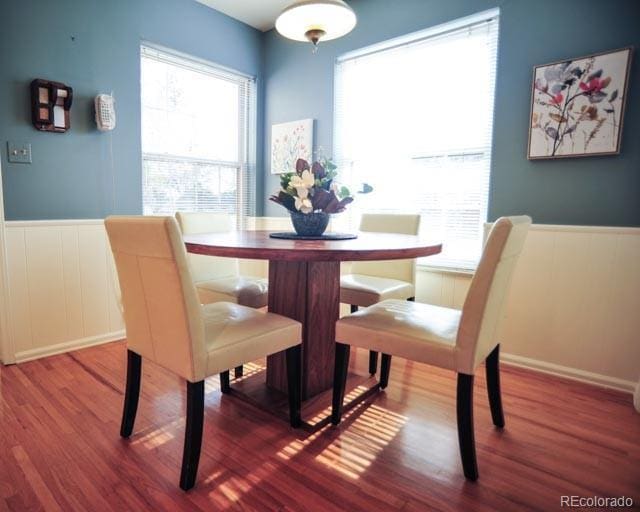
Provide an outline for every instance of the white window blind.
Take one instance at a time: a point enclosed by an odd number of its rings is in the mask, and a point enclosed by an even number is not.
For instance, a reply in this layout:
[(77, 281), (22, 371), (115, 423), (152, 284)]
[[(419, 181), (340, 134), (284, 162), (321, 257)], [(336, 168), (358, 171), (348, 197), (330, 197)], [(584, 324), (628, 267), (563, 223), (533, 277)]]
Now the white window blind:
[(177, 210), (225, 212), (236, 217), (238, 226), (242, 226), (246, 216), (252, 214), (255, 203), (255, 79), (194, 58), (148, 46), (141, 46), (143, 204), (144, 214), (174, 214)]
[(374, 186), (374, 193), (357, 197), (351, 208), (353, 223), (357, 221), (357, 211), (418, 212), (422, 214), (422, 235), (444, 242), (442, 255), (427, 258), (421, 263), (455, 269), (474, 269), (481, 253), (483, 224), (486, 220), (491, 158), (492, 129), (498, 36), (498, 10), (491, 10), (477, 15), (347, 54), (338, 59), (335, 69), (334, 140), (334, 157), (344, 180), (356, 187), (364, 181)]

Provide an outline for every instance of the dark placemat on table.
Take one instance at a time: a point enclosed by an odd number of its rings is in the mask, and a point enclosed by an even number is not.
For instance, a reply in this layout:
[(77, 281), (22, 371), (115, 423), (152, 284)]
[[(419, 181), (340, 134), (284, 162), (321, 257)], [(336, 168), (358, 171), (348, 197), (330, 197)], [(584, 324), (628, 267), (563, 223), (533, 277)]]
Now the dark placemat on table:
[(272, 238), (278, 239), (297, 240), (348, 240), (357, 238), (357, 234), (343, 233), (326, 233), (319, 236), (307, 236), (299, 235), (294, 232), (275, 232), (268, 235)]

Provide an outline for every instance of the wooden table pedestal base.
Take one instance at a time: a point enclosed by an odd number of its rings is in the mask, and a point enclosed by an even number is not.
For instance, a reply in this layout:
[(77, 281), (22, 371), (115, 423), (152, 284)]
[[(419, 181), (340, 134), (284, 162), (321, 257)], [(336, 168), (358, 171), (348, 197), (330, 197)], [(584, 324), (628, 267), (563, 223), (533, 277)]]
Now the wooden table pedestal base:
[[(323, 262), (275, 261), (269, 261), (269, 286), (268, 311), (286, 316), (302, 323), (302, 399), (307, 400), (332, 387), (335, 351), (335, 324), (339, 317), (340, 283), (340, 263), (336, 261)], [(286, 369), (284, 352), (267, 357), (267, 386), (286, 393), (287, 389)]]

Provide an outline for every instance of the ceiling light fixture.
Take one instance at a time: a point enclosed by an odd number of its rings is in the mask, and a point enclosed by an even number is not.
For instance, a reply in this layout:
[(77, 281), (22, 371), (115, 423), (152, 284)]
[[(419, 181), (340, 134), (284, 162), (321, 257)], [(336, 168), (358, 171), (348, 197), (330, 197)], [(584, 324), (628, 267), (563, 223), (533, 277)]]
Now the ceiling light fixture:
[(320, 40), (326, 41), (338, 38), (348, 33), (355, 27), (357, 19), (353, 9), (342, 0), (303, 0), (295, 3), (283, 10), (276, 20), (276, 30), (285, 37), (297, 41), (310, 41), (314, 46), (314, 54), (317, 50), (317, 46)]

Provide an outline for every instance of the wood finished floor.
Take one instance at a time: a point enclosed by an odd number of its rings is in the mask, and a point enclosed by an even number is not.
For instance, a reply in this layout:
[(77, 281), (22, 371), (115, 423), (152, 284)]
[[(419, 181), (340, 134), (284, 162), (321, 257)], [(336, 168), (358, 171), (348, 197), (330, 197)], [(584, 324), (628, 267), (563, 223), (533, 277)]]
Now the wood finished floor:
[[(178, 379), (151, 363), (143, 363), (143, 386), (134, 436), (127, 442), (118, 437), (124, 384), (125, 346), (119, 342), (0, 369), (0, 510), (103, 511), (203, 511), (207, 510), (356, 511), (399, 511), (458, 510), (507, 511), (560, 509), (560, 495), (632, 496), (640, 506), (640, 415), (634, 411), (630, 396), (515, 368), (503, 367), (503, 396), (507, 425), (503, 433), (492, 428), (483, 375), (476, 379), (475, 416), (480, 478), (476, 484), (464, 480), (458, 454), (455, 418), (455, 381), (452, 373), (398, 359), (393, 361), (390, 388), (348, 415), (339, 429), (328, 427), (313, 435), (290, 429), (285, 423), (219, 392), (218, 379), (207, 380), (204, 440), (197, 487), (185, 495), (178, 486), (184, 427), (184, 387)], [(367, 355), (361, 350), (351, 362), (365, 370)]]

